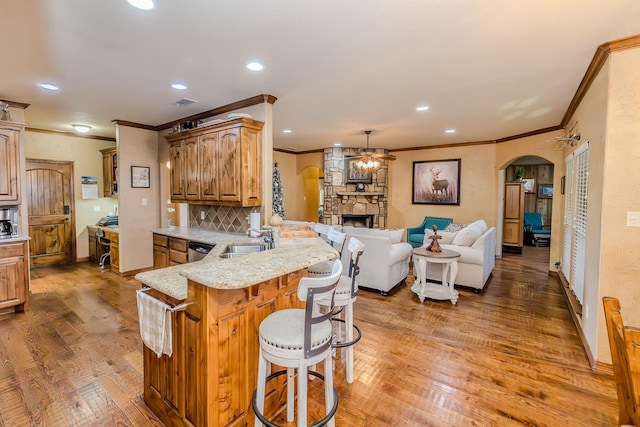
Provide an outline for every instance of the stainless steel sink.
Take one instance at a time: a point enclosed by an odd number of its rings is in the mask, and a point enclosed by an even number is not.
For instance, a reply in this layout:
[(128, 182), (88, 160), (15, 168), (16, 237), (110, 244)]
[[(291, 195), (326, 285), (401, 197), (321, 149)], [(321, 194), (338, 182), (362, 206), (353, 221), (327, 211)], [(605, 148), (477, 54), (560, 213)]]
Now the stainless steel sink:
[(244, 244), (236, 244), (228, 245), (220, 256), (222, 258), (232, 258), (248, 254), (253, 253), (264, 251), (268, 249), (268, 245), (261, 243), (248, 243)]

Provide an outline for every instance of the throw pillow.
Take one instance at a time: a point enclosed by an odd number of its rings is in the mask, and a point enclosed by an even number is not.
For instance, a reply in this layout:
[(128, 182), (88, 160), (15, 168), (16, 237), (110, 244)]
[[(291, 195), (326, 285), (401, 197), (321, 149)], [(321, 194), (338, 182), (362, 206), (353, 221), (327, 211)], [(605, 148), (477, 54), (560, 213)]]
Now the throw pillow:
[(392, 244), (399, 243), (403, 240), (402, 239), (404, 233), (404, 229), (389, 229), (389, 230), (391, 237), (391, 242)]
[[(439, 240), (439, 244), (451, 244), (457, 233), (457, 232), (438, 231), (437, 233), (443, 237)], [(432, 239), (428, 238), (434, 234), (433, 230), (431, 228), (427, 228), (423, 231), (425, 231), (425, 236), (423, 240), (423, 245), (430, 245)]]
[(467, 224), (451, 223), (449, 224), (448, 224), (444, 231), (449, 232), (457, 232), (461, 230), (465, 227), (467, 226)]
[(483, 234), (480, 228), (477, 225), (471, 224), (458, 232), (452, 242), (452, 245), (463, 246), (470, 246)]
[(481, 219), (477, 220), (472, 223), (470, 223), (479, 227), (483, 234), (488, 230), (488, 227), (485, 221)]

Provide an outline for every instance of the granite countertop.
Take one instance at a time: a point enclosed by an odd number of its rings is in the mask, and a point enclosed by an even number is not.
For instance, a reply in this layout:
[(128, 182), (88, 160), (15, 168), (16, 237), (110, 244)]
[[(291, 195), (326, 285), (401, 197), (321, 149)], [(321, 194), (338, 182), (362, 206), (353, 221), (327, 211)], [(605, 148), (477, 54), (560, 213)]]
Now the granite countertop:
[(4, 238), (0, 239), (0, 244), (7, 243), (17, 242), (30, 240), (30, 238), (28, 235), (18, 234), (17, 236), (13, 236), (8, 238)]
[(189, 227), (172, 227), (170, 228), (162, 228), (150, 230), (154, 233), (164, 235), (171, 237), (181, 238), (193, 242), (212, 244), (229, 241), (231, 239), (241, 238), (239, 239), (248, 239), (244, 233), (233, 233), (221, 232)]
[(312, 265), (338, 256), (338, 252), (320, 238), (302, 238), (280, 239), (275, 248), (266, 251), (248, 254), (227, 259), (219, 257), (227, 245), (235, 243), (262, 242), (262, 238), (250, 238), (242, 234), (224, 233), (181, 227), (170, 230), (166, 229), (153, 230), (154, 233), (177, 237), (202, 243), (217, 244), (210, 253), (200, 261), (139, 273), (134, 277), (145, 285), (180, 300), (187, 298), (187, 279), (192, 280), (205, 286), (220, 289), (237, 289), (246, 287), (308, 267)]

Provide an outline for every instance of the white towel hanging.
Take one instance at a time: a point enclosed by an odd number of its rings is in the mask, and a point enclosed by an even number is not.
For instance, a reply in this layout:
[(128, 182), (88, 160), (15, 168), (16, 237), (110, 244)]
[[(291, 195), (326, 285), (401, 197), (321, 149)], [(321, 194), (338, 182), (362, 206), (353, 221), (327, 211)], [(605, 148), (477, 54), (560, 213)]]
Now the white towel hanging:
[(139, 319), (140, 333), (144, 343), (148, 347), (160, 358), (163, 353), (172, 356), (172, 329), (171, 312), (173, 311), (169, 305), (149, 295), (145, 291), (149, 289), (137, 290), (137, 302)]

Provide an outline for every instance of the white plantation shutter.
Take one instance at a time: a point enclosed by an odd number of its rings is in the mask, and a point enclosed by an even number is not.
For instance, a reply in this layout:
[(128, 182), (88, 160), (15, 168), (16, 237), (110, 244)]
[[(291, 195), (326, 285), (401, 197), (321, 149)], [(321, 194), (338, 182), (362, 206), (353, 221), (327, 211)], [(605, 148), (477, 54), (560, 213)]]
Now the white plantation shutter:
[(571, 256), (572, 240), (573, 218), (574, 193), (573, 185), (574, 181), (573, 177), (574, 171), (574, 159), (572, 155), (571, 158), (567, 160), (566, 166), (565, 187), (565, 196), (564, 227), (564, 241), (563, 256), (562, 271), (568, 281), (571, 281)]
[(587, 210), (588, 171), (589, 169), (589, 150), (587, 149), (576, 156), (576, 171), (575, 196), (574, 229), (571, 286), (578, 300), (583, 304), (584, 284), (585, 257), (586, 251), (586, 232)]
[(589, 163), (589, 154), (588, 143), (581, 145), (567, 160), (566, 165), (565, 198), (563, 264), (562, 269), (563, 273), (568, 280), (570, 287), (578, 300), (582, 305), (584, 293), (584, 281), (586, 246), (586, 235)]

